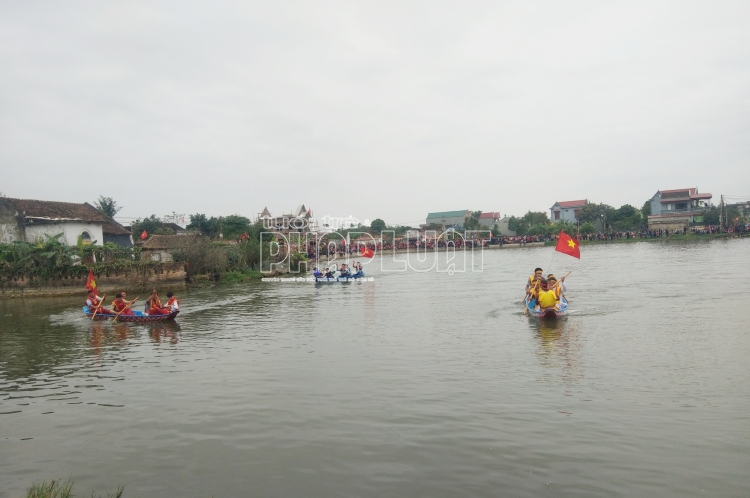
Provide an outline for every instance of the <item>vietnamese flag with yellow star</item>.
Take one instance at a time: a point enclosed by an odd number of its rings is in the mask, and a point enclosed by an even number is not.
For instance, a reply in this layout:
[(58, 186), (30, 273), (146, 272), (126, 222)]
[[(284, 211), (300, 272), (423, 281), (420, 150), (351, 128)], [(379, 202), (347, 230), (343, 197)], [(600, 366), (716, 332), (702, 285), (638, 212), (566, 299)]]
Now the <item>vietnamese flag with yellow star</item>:
[(579, 241), (576, 240), (565, 234), (562, 230), (559, 235), (558, 241), (555, 250), (576, 258), (580, 259)]

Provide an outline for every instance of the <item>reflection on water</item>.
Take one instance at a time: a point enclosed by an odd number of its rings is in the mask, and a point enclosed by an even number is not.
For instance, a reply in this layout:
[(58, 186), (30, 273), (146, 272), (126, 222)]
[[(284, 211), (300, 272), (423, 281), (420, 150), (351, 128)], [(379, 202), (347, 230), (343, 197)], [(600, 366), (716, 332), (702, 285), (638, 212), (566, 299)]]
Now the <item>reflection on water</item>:
[[(749, 276), (750, 240), (680, 247), (662, 243), (586, 247), (582, 259), (555, 257), (554, 274), (574, 270), (566, 282), (577, 313), (552, 322), (523, 316), (519, 295), (529, 270), (549, 260), (551, 248), (486, 252), (484, 272), (399, 274), (367, 269), (376, 280), (367, 285), (245, 284), (185, 292), (178, 321), (147, 324), (91, 322), (80, 311), (81, 299), (0, 301), (0, 498), (19, 496), (34, 479), (71, 476), (82, 489), (111, 489), (125, 483), (128, 497), (163, 496), (260, 496), (534, 496), (745, 496), (750, 483), (747, 476), (750, 336), (744, 321), (725, 314), (725, 282)], [(690, 275), (700, 290), (675, 281), (673, 275)], [(741, 304), (750, 300), (750, 289), (740, 288), (733, 297)]]
[(572, 317), (563, 317), (555, 319), (536, 318), (529, 318), (530, 328), (537, 336), (539, 343), (539, 349), (538, 356), (545, 367), (550, 367), (561, 371), (560, 379), (567, 383), (573, 383), (579, 380), (583, 375), (582, 339), (579, 332), (580, 321)]

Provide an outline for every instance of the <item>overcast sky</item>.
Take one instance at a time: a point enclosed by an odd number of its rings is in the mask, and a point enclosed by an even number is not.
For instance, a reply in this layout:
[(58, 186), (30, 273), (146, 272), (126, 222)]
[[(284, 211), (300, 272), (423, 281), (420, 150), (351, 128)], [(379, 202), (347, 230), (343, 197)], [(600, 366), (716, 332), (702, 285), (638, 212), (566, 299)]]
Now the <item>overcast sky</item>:
[(750, 195), (750, 2), (455, 2), (57, 2), (4, 1), (0, 5), (0, 192), (12, 197), (81, 202), (109, 195), (124, 207), (117, 219), (171, 213), (241, 214), (253, 218), (266, 206), (275, 215), (304, 203), (319, 218), (326, 215), (417, 225), (429, 211), (469, 209), (520, 215), (529, 210), (547, 210), (556, 201), (584, 198), (617, 206), (627, 203), (640, 207), (658, 189), (697, 187), (704, 193)]

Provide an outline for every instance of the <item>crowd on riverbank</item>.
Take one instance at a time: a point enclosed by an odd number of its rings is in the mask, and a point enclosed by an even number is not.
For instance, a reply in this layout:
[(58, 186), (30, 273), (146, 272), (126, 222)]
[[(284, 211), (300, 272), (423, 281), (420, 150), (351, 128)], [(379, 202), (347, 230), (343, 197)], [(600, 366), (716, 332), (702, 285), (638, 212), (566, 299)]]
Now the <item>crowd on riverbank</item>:
[[(363, 248), (369, 249), (375, 252), (397, 250), (426, 250), (443, 249), (449, 246), (459, 249), (480, 247), (512, 245), (523, 246), (529, 244), (556, 242), (558, 238), (558, 233), (553, 235), (513, 236), (504, 236), (473, 240), (457, 236), (453, 240), (439, 239), (425, 239), (421, 240), (411, 239), (380, 240), (374, 238), (370, 241), (359, 240), (350, 242), (329, 240), (308, 241), (299, 251), (305, 253), (308, 259), (315, 260), (319, 255), (329, 257), (336, 255), (340, 257), (347, 255), (360, 255)], [(721, 228), (717, 226), (708, 226), (692, 229), (666, 230), (616, 231), (574, 234), (575, 239), (586, 242), (593, 242), (616, 241), (634, 239), (658, 239), (678, 235), (697, 234), (695, 235), (722, 234), (744, 236), (748, 233), (748, 226), (741, 226), (726, 228)]]

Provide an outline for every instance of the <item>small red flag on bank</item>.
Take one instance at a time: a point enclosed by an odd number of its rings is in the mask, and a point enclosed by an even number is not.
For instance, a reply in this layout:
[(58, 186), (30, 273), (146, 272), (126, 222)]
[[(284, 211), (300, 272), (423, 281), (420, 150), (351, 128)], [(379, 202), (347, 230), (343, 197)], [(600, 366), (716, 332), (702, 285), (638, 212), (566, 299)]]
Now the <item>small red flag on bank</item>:
[(145, 230), (141, 233), (140, 238), (141, 240), (145, 240), (147, 237), (148, 236), (146, 230)]
[(373, 250), (363, 246), (360, 250), (361, 256), (366, 258), (370, 258), (374, 257), (374, 252)]
[(558, 241), (555, 250), (576, 258), (580, 259), (580, 255), (579, 242), (561, 231), (559, 235)]
[(89, 272), (85, 288), (90, 291), (95, 290), (97, 286), (96, 282), (94, 278), (93, 270), (90, 267)]

